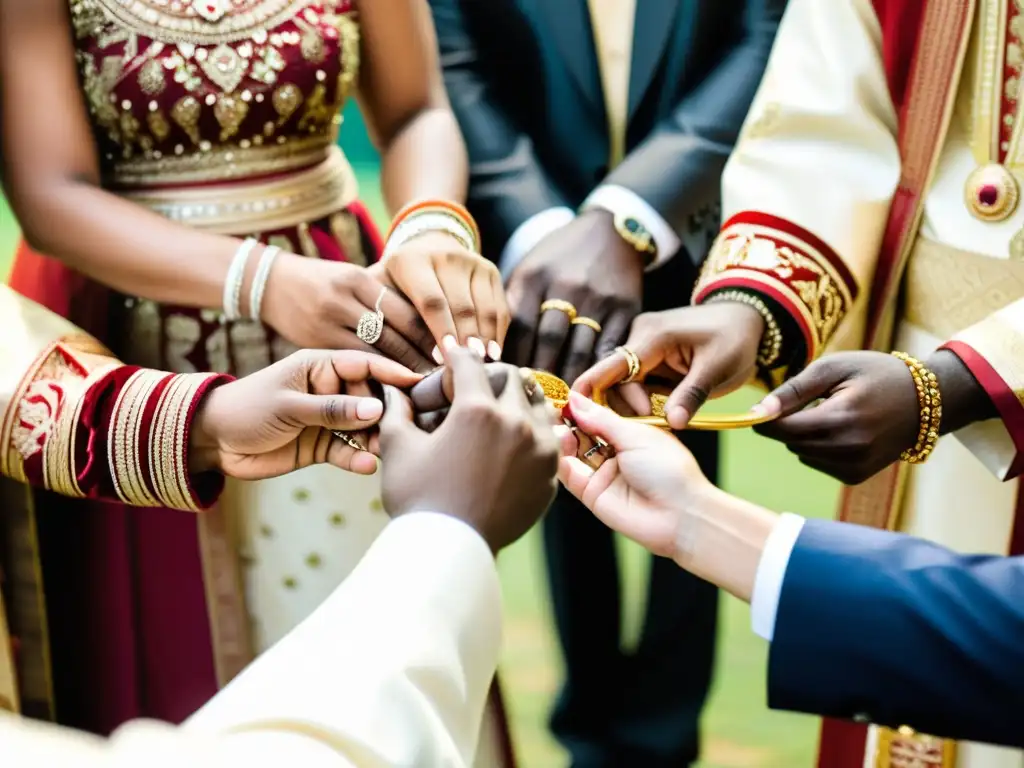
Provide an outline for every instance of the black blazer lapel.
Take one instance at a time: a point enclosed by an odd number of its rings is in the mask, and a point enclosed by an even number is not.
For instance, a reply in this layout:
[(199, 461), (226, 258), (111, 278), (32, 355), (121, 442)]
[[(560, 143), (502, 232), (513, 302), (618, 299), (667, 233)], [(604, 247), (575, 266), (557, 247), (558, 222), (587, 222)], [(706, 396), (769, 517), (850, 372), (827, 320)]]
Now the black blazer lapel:
[(629, 91), (629, 104), (628, 115), (632, 117), (652, 80), (665, 51), (666, 45), (675, 28), (680, 4), (685, 0), (636, 0), (636, 13), (634, 23), (634, 36)]
[(603, 106), (603, 97), (587, 0), (537, 0), (534, 8), (547, 19), (546, 28), (556, 42), (566, 64), (585, 96), (598, 106)]

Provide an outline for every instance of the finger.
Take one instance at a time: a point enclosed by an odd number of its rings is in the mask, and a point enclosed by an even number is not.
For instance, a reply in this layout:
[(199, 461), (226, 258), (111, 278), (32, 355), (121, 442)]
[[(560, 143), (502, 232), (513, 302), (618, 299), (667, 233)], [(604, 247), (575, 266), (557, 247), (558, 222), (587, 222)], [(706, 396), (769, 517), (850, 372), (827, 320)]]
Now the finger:
[(513, 275), (509, 288), (509, 295), (511, 303), (511, 318), (505, 346), (507, 361), (517, 365), (529, 365), (532, 361), (532, 355), (539, 319), (539, 310), (543, 288), (538, 281), (519, 280)]
[(383, 403), (375, 398), (344, 395), (314, 395), (297, 392), (291, 392), (283, 396), (280, 413), (282, 418), (291, 423), (303, 427), (320, 427), (332, 430), (347, 431), (355, 431), (369, 428), (379, 421), (383, 413)]
[(568, 336), (571, 325), (570, 317), (567, 313), (553, 309), (548, 309), (541, 314), (537, 325), (536, 346), (533, 352), (531, 367), (543, 371), (556, 372), (559, 359)]
[[(416, 414), (436, 411), (447, 407), (451, 404), (454, 386), (452, 379), (452, 371), (450, 367), (446, 366), (441, 368), (437, 368), (412, 387), (409, 393)], [(496, 395), (501, 392), (505, 385), (510, 366), (494, 364), (485, 364), (485, 369), (493, 391)]]
[(495, 343), (492, 348), (489, 344), (489, 353), (494, 360), (500, 360), (502, 356), (502, 350), (505, 343), (511, 320), (511, 311), (499, 270), (494, 268), (490, 273), (492, 295), (495, 297), (496, 317)]
[(842, 463), (818, 458), (806, 457), (800, 456), (800, 463), (810, 468), (827, 475), (836, 479), (842, 480), (845, 474), (846, 469)]
[(370, 453), (363, 451), (357, 451), (340, 438), (332, 435), (332, 439), (327, 451), (326, 462), (343, 470), (363, 475), (372, 475), (377, 471), (378, 465), (377, 457)]
[(798, 440), (817, 439), (834, 439), (841, 436), (844, 430), (849, 427), (846, 410), (841, 400), (837, 402), (838, 397), (827, 400), (821, 404), (771, 422), (758, 425), (755, 429), (761, 435), (787, 444)]
[(585, 324), (573, 324), (569, 333), (568, 348), (561, 371), (561, 378), (570, 385), (595, 361), (595, 346), (598, 339), (598, 332)]
[(649, 444), (651, 432), (649, 427), (622, 418), (609, 409), (598, 405), (574, 391), (570, 396), (568, 407), (568, 416), (581, 431), (592, 437), (602, 439), (617, 452), (641, 448)]
[(600, 360), (577, 378), (573, 385), (573, 390), (588, 398), (592, 398), (595, 392), (605, 392), (624, 380), (629, 376), (629, 367), (627, 359), (623, 355), (615, 353)]
[(487, 354), (480, 337), (480, 331), (477, 319), (477, 311), (472, 290), (472, 268), (465, 258), (458, 257), (448, 258), (444, 256), (437, 256), (439, 264), (436, 268), (436, 276), (446, 299), (449, 313), (454, 323), (455, 335), (461, 345), (469, 345), (481, 358)]
[[(408, 267), (403, 290), (413, 303), (427, 326), (435, 345), (439, 346), (446, 336), (457, 337), (456, 325), (450, 311), (448, 300), (432, 263), (425, 260)], [(436, 361), (440, 362), (440, 354), (436, 355), (430, 354)]]
[(373, 346), (381, 354), (412, 370), (422, 373), (426, 373), (436, 367), (429, 357), (389, 325), (385, 325), (379, 338)]
[(460, 402), (467, 402), (476, 399), (493, 400), (495, 397), (488, 378), (483, 361), (473, 352), (463, 347), (458, 347), (453, 339), (446, 339), (444, 345), (444, 353), (447, 365), (452, 368), (453, 386), (452, 408), (458, 408)]
[(688, 371), (679, 385), (673, 390), (665, 404), (665, 416), (670, 426), (676, 430), (684, 429), (691, 418), (704, 404), (712, 393), (724, 386), (735, 374), (729, 361), (717, 357), (712, 354), (713, 350), (698, 348)]
[(385, 411), (379, 422), (381, 456), (383, 460), (389, 452), (398, 452), (406, 444), (421, 433), (414, 423), (413, 412), (411, 401), (399, 390), (387, 384), (384, 388), (385, 402)]
[(751, 410), (773, 416), (784, 416), (800, 410), (826, 394), (845, 379), (849, 372), (847, 368), (825, 357), (813, 363), (803, 371), (787, 381), (768, 395)]
[(559, 459), (558, 472), (558, 479), (576, 498), (582, 500), (588, 485), (593, 478), (596, 471), (574, 455), (564, 455)]
[(382, 384), (387, 384), (400, 388), (410, 388), (423, 379), (422, 375), (411, 370), (400, 363), (375, 353), (367, 353), (350, 350), (327, 351), (330, 358), (333, 369), (341, 380), (350, 384), (365, 381), (371, 378)]
[(642, 416), (648, 416), (652, 414), (651, 396), (649, 391), (644, 384), (637, 382), (630, 383), (621, 385), (608, 393), (609, 400), (613, 393), (617, 393), (624, 403), (632, 410), (634, 414)]
[(630, 311), (620, 311), (610, 314), (602, 325), (602, 330), (595, 343), (595, 358), (602, 359), (612, 354), (616, 347), (623, 345), (629, 335), (631, 323), (635, 317), (635, 313)]
[(492, 277), (494, 271), (490, 263), (480, 266), (474, 270), (470, 284), (473, 304), (475, 308), (479, 338), (483, 345), (489, 358), (496, 360), (500, 359), (500, 348), (497, 343), (498, 335), (498, 324), (499, 304), (505, 304), (504, 291), (496, 296), (493, 287)]
[(417, 413), (415, 417), (415, 422), (418, 427), (425, 432), (431, 433), (441, 426), (448, 414), (449, 409), (446, 408), (426, 413)]
[[(631, 406), (622, 396), (621, 389), (613, 389), (608, 391), (607, 396), (607, 406), (619, 415), (628, 417), (639, 415), (651, 415), (648, 413), (641, 413)], [(650, 399), (645, 397), (647, 404), (647, 411), (650, 411)]]
[(419, 351), (425, 357), (429, 356), (434, 345), (434, 340), (423, 318), (415, 306), (397, 290), (387, 288), (380, 282), (369, 277), (361, 282), (355, 294), (357, 299), (364, 305), (363, 311), (376, 311), (379, 301), (379, 307), (384, 316), (385, 327), (391, 329)]

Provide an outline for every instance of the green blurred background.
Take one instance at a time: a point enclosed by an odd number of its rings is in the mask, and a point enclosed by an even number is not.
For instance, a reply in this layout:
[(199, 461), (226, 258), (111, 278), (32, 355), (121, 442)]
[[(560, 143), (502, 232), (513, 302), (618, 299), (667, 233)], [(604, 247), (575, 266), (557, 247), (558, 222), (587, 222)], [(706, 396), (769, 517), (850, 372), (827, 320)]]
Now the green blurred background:
[[(767, 644), (752, 634), (748, 607), (729, 596), (722, 596), (719, 647), (713, 693), (705, 713), (702, 768), (798, 768), (812, 765), (817, 731), (817, 719), (768, 711), (765, 705)], [(501, 672), (520, 764), (527, 768), (560, 768), (568, 763), (564, 753), (547, 734), (546, 717), (561, 676), (561, 663), (552, 626), (539, 537), (536, 531), (501, 556), (500, 565), (505, 595), (505, 641)], [(839, 489), (834, 482), (800, 465), (785, 449), (748, 431), (725, 433), (721, 485), (731, 492), (771, 508), (812, 516), (831, 516)], [(363, 198), (383, 226), (388, 218), (377, 187), (377, 157), (355, 108), (348, 108), (340, 139), (360, 178)], [(628, 646), (637, 636), (644, 608), (647, 555), (623, 541), (623, 591), (626, 618), (623, 642)], [(0, 273), (5, 275), (18, 237), (17, 224), (0, 197)], [(758, 393), (745, 390), (708, 406), (711, 410), (738, 411), (752, 404)]]

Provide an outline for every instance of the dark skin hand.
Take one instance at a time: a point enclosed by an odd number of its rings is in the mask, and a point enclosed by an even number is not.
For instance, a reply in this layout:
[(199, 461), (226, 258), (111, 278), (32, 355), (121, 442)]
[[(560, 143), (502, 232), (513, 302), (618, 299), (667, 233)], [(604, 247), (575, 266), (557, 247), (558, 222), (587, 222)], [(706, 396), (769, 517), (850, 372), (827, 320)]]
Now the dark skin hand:
[[(754, 428), (761, 434), (784, 443), (805, 464), (850, 485), (861, 483), (899, 459), (901, 453), (915, 444), (920, 424), (920, 411), (913, 380), (905, 363), (889, 354), (862, 351), (830, 355), (820, 359), (770, 394), (756, 409), (780, 414), (778, 419)], [(938, 378), (943, 412), (941, 430), (943, 434), (998, 415), (991, 400), (957, 355), (940, 349), (923, 362)], [(808, 408), (821, 398), (824, 402)]]
[(392, 517), (415, 511), (433, 511), (459, 518), (479, 532), (495, 553), (518, 539), (539, 519), (553, 497), (560, 443), (550, 408), (542, 397), (530, 400), (510, 369), (506, 374), (506, 386), (495, 396), (482, 361), (474, 352), (451, 343), (444, 344), (444, 356), (453, 373), (454, 397), (445, 421), (430, 434), (415, 425), (412, 402), (396, 388), (385, 387), (386, 410), (380, 424), (384, 506)]
[[(593, 209), (581, 214), (573, 221), (545, 238), (516, 267), (506, 285), (512, 317), (504, 359), (515, 364), (554, 373), (571, 384), (593, 362), (606, 356), (627, 337), (631, 322), (640, 311), (642, 298), (643, 259), (614, 229), (612, 213)], [(553, 310), (540, 312), (541, 303), (554, 299), (566, 301), (576, 306), (579, 316), (591, 318), (603, 327), (600, 334), (585, 325), (573, 324), (564, 312)]]
[[(639, 382), (649, 377), (675, 386), (666, 404), (666, 417), (672, 429), (681, 430), (708, 398), (725, 395), (747, 383), (755, 375), (757, 354), (764, 329), (764, 320), (756, 310), (740, 302), (720, 302), (640, 315), (634, 321), (625, 345), (636, 354), (640, 362)], [(626, 358), (619, 353), (597, 363), (576, 380), (573, 389), (590, 399), (596, 391), (607, 392), (627, 379), (629, 370)], [(619, 386), (618, 393), (633, 412), (647, 416), (651, 410), (648, 395), (638, 382)]]

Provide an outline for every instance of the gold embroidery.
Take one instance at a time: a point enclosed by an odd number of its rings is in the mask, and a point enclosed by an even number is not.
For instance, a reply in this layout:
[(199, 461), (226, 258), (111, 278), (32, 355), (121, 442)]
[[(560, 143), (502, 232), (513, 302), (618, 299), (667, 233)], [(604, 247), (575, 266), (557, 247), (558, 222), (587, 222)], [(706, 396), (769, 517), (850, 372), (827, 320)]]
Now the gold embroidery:
[(887, 728), (878, 728), (878, 745), (874, 762), (875, 768), (954, 768), (956, 761), (956, 743), (952, 741), (916, 733), (908, 727), (902, 727), (895, 731)]
[(193, 317), (185, 315), (172, 314), (165, 320), (165, 331), (167, 342), (166, 355), (168, 364), (172, 370), (179, 372), (195, 372), (195, 367), (188, 359), (201, 337), (201, 328), (199, 322)]
[(231, 46), (220, 44), (200, 63), (200, 67), (210, 80), (226, 93), (230, 93), (235, 90), (245, 76), (248, 68), (248, 62)]
[(341, 250), (343, 257), (347, 262), (367, 267), (368, 261), (363, 245), (361, 229), (358, 218), (349, 211), (340, 211), (331, 216), (329, 222), (332, 233)]
[(172, 107), (171, 116), (175, 123), (184, 130), (194, 145), (200, 144), (199, 122), (201, 107), (197, 99), (191, 96), (186, 96), (181, 99)]
[(248, 375), (264, 368), (270, 364), (270, 351), (265, 330), (262, 324), (258, 322), (246, 322), (242, 321), (230, 324), (230, 335), (233, 361), (232, 372), (239, 377)]
[(336, 98), (340, 106), (344, 105), (352, 90), (358, 77), (360, 66), (360, 30), (356, 21), (349, 15), (337, 16), (335, 22), (339, 33), (340, 45), (340, 57), (341, 71), (338, 77), (338, 91)]
[(150, 131), (157, 140), (162, 141), (166, 140), (170, 136), (171, 127), (161, 111), (153, 110), (147, 116), (147, 123)]
[(304, 112), (297, 125), (298, 130), (314, 131), (323, 126), (330, 123), (336, 109), (334, 105), (327, 102), (326, 97), (326, 89), (322, 84), (318, 84), (307, 98)]
[(122, 70), (121, 60), (117, 57), (107, 57), (102, 60), (102, 66), (98, 71), (93, 57), (85, 56), (81, 70), (83, 90), (91, 113), (99, 126), (106, 129), (112, 140), (118, 141), (118, 112), (112, 101), (114, 86)]
[(302, 101), (302, 94), (299, 88), (293, 84), (289, 83), (280, 87), (274, 91), (272, 98), (272, 104), (279, 117), (278, 125), (282, 125), (295, 113)]
[(315, 242), (310, 233), (310, 228), (308, 223), (304, 221), (298, 224), (297, 229), (297, 234), (299, 239), (301, 252), (305, 256), (309, 258), (320, 258), (320, 254)]
[(214, 115), (221, 127), (220, 140), (225, 141), (235, 135), (248, 113), (249, 108), (247, 103), (234, 96), (219, 96), (214, 107)]
[[(226, 373), (232, 370), (230, 355), (228, 347), (228, 335), (226, 325), (220, 325), (207, 337), (205, 346), (206, 350), (206, 367), (210, 372)], [(223, 313), (217, 312), (218, 317), (223, 320)]]

